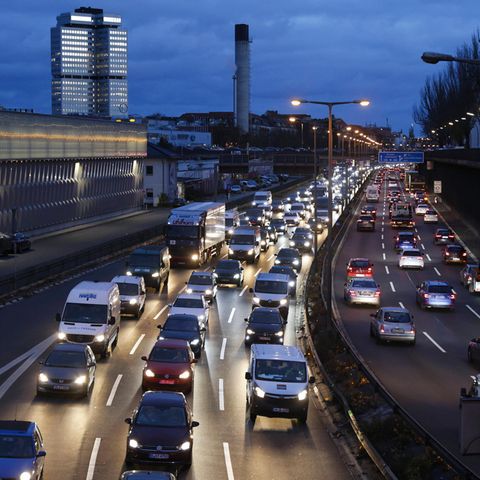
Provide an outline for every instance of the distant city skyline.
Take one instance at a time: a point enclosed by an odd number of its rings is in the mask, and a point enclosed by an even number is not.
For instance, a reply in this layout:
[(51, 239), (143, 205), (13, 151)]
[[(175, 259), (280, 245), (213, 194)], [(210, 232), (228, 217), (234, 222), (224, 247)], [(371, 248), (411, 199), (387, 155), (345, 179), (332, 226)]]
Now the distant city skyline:
[[(280, 0), (275, 1), (230, 3), (213, 0), (163, 5), (160, 10), (157, 0), (143, 0), (133, 8), (128, 0), (107, 0), (90, 5), (121, 16), (129, 34), (129, 113), (143, 115), (159, 112), (166, 115), (179, 115), (185, 112), (232, 111), (232, 76), (235, 70), (233, 28), (236, 23), (249, 23), (251, 38), (251, 112), (258, 113), (273, 110), (311, 114), (318, 118), (327, 116), (325, 109), (305, 106), (295, 109), (288, 103), (294, 96), (317, 100), (348, 100), (363, 97), (371, 99), (371, 106), (365, 109), (350, 106), (337, 108), (333, 113), (351, 123), (386, 125), (387, 121), (393, 129), (407, 132), (412, 122), (412, 108), (419, 100), (419, 93), (427, 76), (441, 71), (442, 65), (426, 65), (419, 58), (423, 51), (441, 51), (452, 53), (477, 30), (480, 5), (472, 0), (467, 0), (457, 5), (445, 0), (405, 1), (399, 9), (381, 0), (366, 0), (361, 3), (349, 0), (321, 5), (315, 0), (305, 0), (301, 6)], [(22, 0), (21, 4), (5, 4), (1, 34), (4, 46), (0, 56), (0, 104), (6, 107), (31, 108), (40, 113), (50, 113), (50, 46), (49, 31), (59, 14), (82, 6), (82, 2), (45, 0), (40, 3), (30, 0)]]

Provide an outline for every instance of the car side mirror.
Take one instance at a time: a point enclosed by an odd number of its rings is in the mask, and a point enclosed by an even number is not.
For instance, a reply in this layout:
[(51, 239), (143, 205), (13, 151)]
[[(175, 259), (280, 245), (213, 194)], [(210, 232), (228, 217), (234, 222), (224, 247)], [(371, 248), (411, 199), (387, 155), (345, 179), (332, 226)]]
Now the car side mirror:
[(248, 322), (248, 318), (244, 318), (244, 321), (247, 322)]
[(144, 361), (147, 361), (149, 359), (145, 356), (143, 356), (140, 358)]
[(370, 317), (375, 318), (376, 316), (376, 314), (372, 313), (371, 312)]
[(147, 294), (146, 293), (146, 290), (141, 290), (140, 294), (143, 295)]
[(116, 321), (115, 317), (113, 316), (111, 317), (110, 318), (108, 324), (111, 325), (115, 325)]
[(36, 454), (37, 459), (38, 458), (47, 456), (46, 455), (46, 451), (42, 450), (40, 451)]
[(127, 419), (126, 417), (124, 421), (126, 421), (124, 422), (130, 425), (132, 424), (132, 420), (129, 416)]
[(204, 326), (200, 328), (200, 332), (206, 332), (206, 330), (207, 330), (205, 326)]
[(309, 382), (310, 384), (314, 384), (315, 382), (315, 378), (314, 376), (310, 376), (309, 378)]
[(160, 325), (157, 325), (157, 328), (161, 330), (163, 328), (162, 325), (158, 324)]
[(347, 286), (347, 283), (345, 281), (344, 286)]
[(198, 421), (192, 421), (191, 426), (193, 428), (198, 427), (200, 425)]
[(55, 318), (55, 319), (57, 322), (61, 322), (61, 315), (60, 313), (56, 313)]
[(244, 271), (244, 268), (242, 267), (241, 266), (240, 271)]
[(188, 286), (188, 282), (184, 282), (186, 286), (187, 284)]
[(261, 243), (258, 241), (256, 241), (255, 244), (257, 246)]
[(250, 372), (245, 372), (245, 379), (248, 380), (252, 380), (252, 376)]
[(252, 293), (254, 292), (253, 288), (249, 288), (249, 292)]
[(94, 361), (87, 363), (87, 368), (90, 368), (96, 366), (96, 362), (92, 362)]
[(190, 363), (194, 364), (197, 363), (198, 363), (198, 359), (194, 358), (193, 358)]
[(467, 397), (467, 392), (466, 387), (465, 389), (464, 387), (460, 389), (460, 396), (463, 397)]
[(171, 303), (167, 305), (169, 306), (167, 307), (170, 307), (171, 309), (172, 305)]

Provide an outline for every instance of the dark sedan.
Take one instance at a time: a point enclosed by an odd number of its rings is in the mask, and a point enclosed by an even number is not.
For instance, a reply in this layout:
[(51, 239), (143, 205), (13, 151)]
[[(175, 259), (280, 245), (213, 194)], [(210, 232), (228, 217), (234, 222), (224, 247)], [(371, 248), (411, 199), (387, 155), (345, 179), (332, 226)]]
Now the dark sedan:
[(433, 241), (435, 245), (451, 244), (455, 240), (455, 236), (452, 230), (451, 230), (447, 228), (437, 228), (435, 233), (433, 237)]
[(155, 392), (149, 391), (144, 393), (138, 405), (131, 418), (126, 418), (125, 422), (129, 425), (125, 463), (128, 467), (135, 464), (167, 464), (189, 468), (192, 462), (193, 436), (193, 428), (199, 425), (198, 422), (192, 421), (192, 415), (191, 410), (183, 394), (178, 392)]
[(456, 244), (447, 244), (443, 249), (443, 262), (447, 264), (452, 263), (467, 263), (467, 253), (464, 247), (460, 245)]
[(302, 233), (295, 233), (290, 240), (289, 243), (290, 246), (296, 249), (301, 253), (310, 254), (313, 250), (313, 241), (310, 236)]
[(241, 265), (240, 261), (231, 259), (225, 259), (218, 262), (213, 272), (217, 285), (228, 285), (233, 284), (239, 286), (243, 286), (244, 270)]
[(176, 480), (176, 477), (172, 473), (159, 471), (154, 471), (134, 470), (132, 471), (125, 471), (120, 478), (120, 480)]
[(375, 220), (373, 216), (368, 214), (362, 214), (364, 215), (360, 215), (357, 221), (357, 231), (375, 231)]
[(283, 218), (275, 218), (270, 221), (270, 226), (274, 227), (277, 233), (277, 235), (282, 235), (286, 232), (287, 228), (287, 226)]
[(251, 311), (249, 318), (245, 318), (246, 325), (245, 336), (245, 345), (249, 346), (254, 343), (274, 343), (283, 344), (284, 338), (285, 325), (282, 316), (277, 308), (258, 307)]
[(297, 272), (301, 271), (302, 263), (302, 259), (301, 255), (297, 249), (293, 248), (281, 248), (277, 254), (276, 253), (275, 265), (283, 265), (290, 266)]

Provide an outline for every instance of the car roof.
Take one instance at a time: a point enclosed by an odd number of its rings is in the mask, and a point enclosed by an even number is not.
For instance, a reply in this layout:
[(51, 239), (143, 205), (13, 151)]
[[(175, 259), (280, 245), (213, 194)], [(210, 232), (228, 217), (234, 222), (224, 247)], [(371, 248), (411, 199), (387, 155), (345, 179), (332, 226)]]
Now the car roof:
[(266, 281), (280, 281), (287, 282), (290, 280), (289, 279), (288, 275), (280, 273), (267, 273), (263, 272), (258, 274), (257, 279), (257, 280)]
[(444, 247), (447, 249), (452, 248), (460, 249), (464, 249), (464, 247), (462, 245), (458, 244), (448, 244)]
[(240, 265), (240, 261), (232, 259), (222, 259), (224, 260), (219, 260), (216, 266), (216, 268), (217, 268), (223, 264), (233, 264)]
[(136, 276), (119, 275), (112, 278), (111, 282), (114, 283), (123, 283), (136, 284), (140, 284), (142, 280), (142, 277)]
[(211, 277), (212, 277), (212, 272), (204, 271), (194, 271), (191, 273), (191, 277), (197, 276), (202, 277), (206, 277), (204, 276)]
[(194, 299), (201, 300), (203, 296), (202, 294), (197, 294), (193, 293), (191, 294), (185, 293), (181, 293), (179, 294), (178, 294), (174, 302), (173, 302), (174, 304), (177, 299)]
[(179, 392), (167, 391), (146, 391), (142, 396), (140, 403), (142, 405), (166, 405), (176, 405), (181, 406), (185, 405), (186, 401), (184, 394)]
[(0, 434), (4, 434), (13, 433), (20, 435), (22, 434), (26, 436), (29, 436), (33, 434), (35, 423), (30, 421), (6, 420), (0, 420)]
[(305, 358), (303, 354), (298, 347), (294, 346), (279, 345), (267, 344), (253, 344), (251, 348), (252, 353), (256, 359), (279, 359), (295, 361), (299, 361), (306, 362)]
[(280, 316), (280, 312), (278, 308), (262, 307), (257, 307), (251, 311), (250, 316), (255, 315), (257, 315), (263, 313), (278, 313)]
[(167, 339), (163, 338), (165, 339), (158, 339), (153, 346), (152, 349), (158, 347), (183, 349), (189, 347), (189, 345), (188, 341), (180, 339)]
[(85, 344), (63, 343), (56, 343), (53, 348), (52, 351), (59, 351), (80, 352), (84, 352), (88, 349), (85, 347), (89, 346)]
[(350, 258), (349, 263), (355, 261), (362, 261), (369, 262), (369, 259), (368, 258), (360, 257), (356, 257), (354, 258)]
[(274, 265), (270, 268), (269, 273), (282, 273), (288, 271), (286, 272), (292, 273), (296, 275), (295, 271), (292, 266), (288, 265)]
[(182, 317), (182, 320), (194, 320), (198, 322), (198, 318), (197, 315), (182, 313), (172, 313), (174, 314), (169, 314), (166, 319), (166, 323), (169, 319), (173, 319), (171, 318), (177, 319), (178, 317)]
[(384, 313), (386, 311), (393, 312), (410, 313), (408, 309), (400, 307), (381, 307), (380, 311), (381, 309)]
[(433, 280), (426, 280), (424, 283), (429, 286), (450, 286), (448, 282)]
[(175, 476), (169, 472), (159, 471), (146, 471), (135, 470), (131, 471), (127, 471), (123, 472), (121, 479), (124, 480), (174, 480)]

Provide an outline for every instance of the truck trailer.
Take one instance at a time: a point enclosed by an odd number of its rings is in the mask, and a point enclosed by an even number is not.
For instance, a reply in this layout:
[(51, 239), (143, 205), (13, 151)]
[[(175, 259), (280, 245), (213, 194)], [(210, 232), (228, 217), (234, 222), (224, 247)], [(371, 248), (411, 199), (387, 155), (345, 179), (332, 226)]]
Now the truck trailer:
[(169, 248), (171, 259), (171, 266), (182, 265), (193, 267), (201, 265), (214, 255), (219, 256), (225, 240), (225, 204), (214, 202), (193, 202), (184, 206), (173, 209), (167, 221), (166, 230), (166, 242)]

